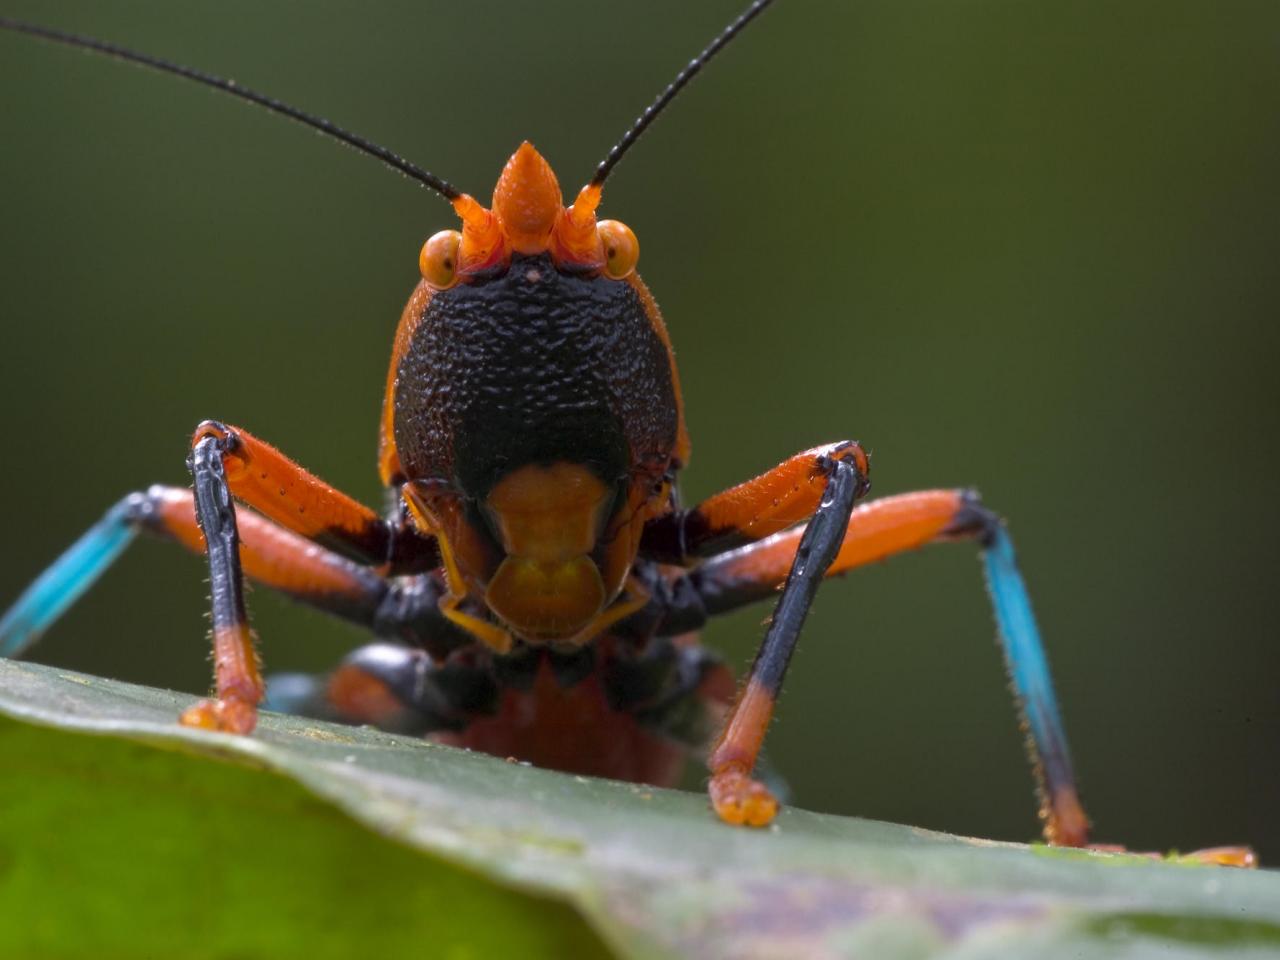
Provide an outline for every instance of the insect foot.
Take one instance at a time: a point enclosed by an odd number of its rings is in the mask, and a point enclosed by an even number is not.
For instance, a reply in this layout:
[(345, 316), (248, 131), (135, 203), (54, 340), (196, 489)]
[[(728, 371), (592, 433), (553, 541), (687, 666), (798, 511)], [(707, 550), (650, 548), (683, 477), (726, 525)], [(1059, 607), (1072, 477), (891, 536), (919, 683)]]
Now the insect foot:
[(257, 711), (254, 703), (240, 698), (229, 697), (225, 699), (213, 700), (202, 700), (182, 713), (179, 720), (182, 725), (206, 730), (246, 735), (252, 732), (256, 725)]
[(708, 789), (713, 808), (720, 819), (727, 823), (737, 826), (763, 827), (768, 825), (775, 819), (779, 806), (778, 801), (762, 783), (751, 778), (740, 769), (727, 769), (712, 776)]

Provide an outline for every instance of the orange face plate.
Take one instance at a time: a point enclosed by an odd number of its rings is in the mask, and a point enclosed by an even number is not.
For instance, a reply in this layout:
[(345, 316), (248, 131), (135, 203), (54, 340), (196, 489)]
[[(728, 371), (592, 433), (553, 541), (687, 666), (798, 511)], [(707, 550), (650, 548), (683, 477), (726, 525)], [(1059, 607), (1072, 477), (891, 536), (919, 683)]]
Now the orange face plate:
[(487, 587), (485, 599), (489, 607), (520, 636), (562, 638), (574, 636), (601, 612), (609, 598), (599, 569), (588, 555), (598, 542), (612, 499), (611, 491), (584, 466), (557, 462), (547, 467), (527, 465), (507, 475), (493, 489), (483, 505), (498, 533), (506, 555)]

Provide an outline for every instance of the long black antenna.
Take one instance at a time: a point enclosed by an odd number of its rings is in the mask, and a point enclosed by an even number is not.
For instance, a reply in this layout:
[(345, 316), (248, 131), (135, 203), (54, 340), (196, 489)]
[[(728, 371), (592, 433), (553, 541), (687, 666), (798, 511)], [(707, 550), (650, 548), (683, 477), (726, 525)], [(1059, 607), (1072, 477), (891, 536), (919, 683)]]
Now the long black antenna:
[(241, 86), (234, 81), (127, 49), (108, 42), (43, 27), (0, 16), (0, 28), (40, 37), (48, 40), (91, 51), (181, 77), (256, 104), (314, 129), (374, 157), (403, 174), (425, 185), (450, 201), (460, 196), (460, 191), (447, 181), (402, 158), (389, 150), (344, 129), (323, 118), (309, 114), (273, 98)]
[(666, 88), (644, 111), (598, 166), (590, 184), (597, 186), (602, 185), (620, 160), (652, 122), (705, 65), (755, 18), (771, 4), (774, 0), (754, 0), (748, 8), (732, 22), (700, 53), (682, 69)]

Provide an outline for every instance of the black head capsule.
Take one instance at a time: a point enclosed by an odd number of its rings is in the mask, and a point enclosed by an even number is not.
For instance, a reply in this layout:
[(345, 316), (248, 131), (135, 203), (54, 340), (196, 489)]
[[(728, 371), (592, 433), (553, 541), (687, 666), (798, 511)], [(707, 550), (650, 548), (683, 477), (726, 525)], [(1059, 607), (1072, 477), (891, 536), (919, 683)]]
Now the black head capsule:
[[(527, 142), (512, 156), (498, 181), (490, 210), (462, 198), (463, 228), (455, 244), (433, 237), (422, 252), (424, 278), (402, 317), (386, 398), (383, 460), (386, 482), (399, 485), (418, 522), (446, 543), (461, 588), (478, 597), (518, 636), (537, 641), (564, 641), (580, 634), (621, 594), (643, 522), (666, 506), (661, 480), (687, 456), (677, 375), (665, 328), (653, 299), (634, 270), (639, 246), (630, 230), (615, 221), (595, 222), (599, 187), (589, 187), (566, 209), (554, 172)], [(453, 260), (453, 271), (438, 269), (440, 252)]]

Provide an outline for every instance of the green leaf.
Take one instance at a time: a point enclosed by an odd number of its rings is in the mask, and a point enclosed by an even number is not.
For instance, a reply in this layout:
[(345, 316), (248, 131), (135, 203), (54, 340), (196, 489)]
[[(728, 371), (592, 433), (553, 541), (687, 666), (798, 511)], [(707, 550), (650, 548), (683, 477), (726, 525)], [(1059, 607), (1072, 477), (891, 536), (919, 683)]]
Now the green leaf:
[(1138, 857), (1067, 852), (946, 836), (913, 828), (786, 809), (772, 829), (753, 832), (716, 823), (702, 796), (558, 774), (383, 733), (266, 714), (253, 738), (181, 729), (174, 720), (191, 698), (29, 664), (0, 661), (0, 712), (26, 723), (0, 722), (0, 956), (287, 956), (416, 955), (446, 957), (601, 955), (604, 941), (622, 956), (1103, 958), (1280, 956), (1280, 874), (1159, 863)]

